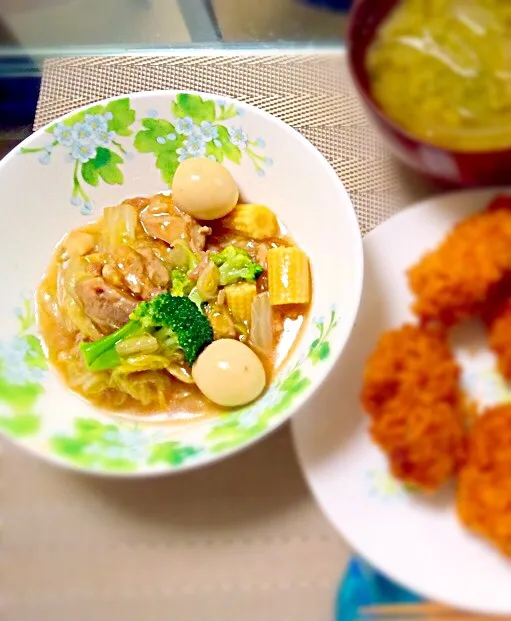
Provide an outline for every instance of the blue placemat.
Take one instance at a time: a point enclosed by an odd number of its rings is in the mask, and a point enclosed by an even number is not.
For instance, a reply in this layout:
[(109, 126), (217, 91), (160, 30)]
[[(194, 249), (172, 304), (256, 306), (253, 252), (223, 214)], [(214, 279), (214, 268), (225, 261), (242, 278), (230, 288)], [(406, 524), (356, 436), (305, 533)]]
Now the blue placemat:
[(423, 602), (422, 598), (391, 581), (360, 558), (354, 557), (349, 564), (339, 589), (336, 603), (335, 616), (335, 621), (355, 621), (357, 617), (357, 612), (361, 607), (378, 604)]
[(0, 132), (7, 131), (24, 126), (31, 126), (34, 118), (41, 80), (37, 66), (32, 60), (21, 53), (9, 58), (0, 58)]
[(314, 6), (321, 7), (342, 11), (346, 11), (350, 9), (354, 0), (302, 0), (307, 4)]

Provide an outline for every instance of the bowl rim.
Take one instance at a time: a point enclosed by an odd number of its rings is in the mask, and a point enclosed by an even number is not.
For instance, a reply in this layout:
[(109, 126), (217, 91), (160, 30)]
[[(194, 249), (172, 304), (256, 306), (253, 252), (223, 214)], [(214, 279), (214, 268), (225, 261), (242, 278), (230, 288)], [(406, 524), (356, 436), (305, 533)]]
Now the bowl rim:
[[(335, 337), (331, 342), (331, 353), (328, 359), (315, 370), (312, 382), (307, 392), (303, 395), (263, 431), (236, 446), (214, 454), (208, 453), (203, 459), (195, 460), (175, 466), (166, 465), (155, 470), (110, 471), (78, 466), (48, 451), (29, 446), (22, 439), (11, 436), (0, 429), (0, 437), (20, 447), (27, 453), (49, 464), (72, 472), (104, 478), (123, 479), (136, 479), (179, 474), (214, 464), (248, 449), (275, 431), (292, 418), (300, 409), (309, 405), (336, 364), (343, 352), (351, 334), (359, 311), (363, 289), (364, 273), (364, 256), (361, 233), (355, 209), (347, 189), (329, 161), (311, 142), (296, 129), (272, 114), (254, 105), (220, 93), (178, 88), (127, 92), (84, 104), (46, 123), (14, 147), (0, 162), (0, 177), (4, 168), (20, 153), (22, 148), (29, 145), (43, 136), (48, 128), (98, 104), (104, 104), (128, 97), (133, 100), (141, 100), (156, 97), (172, 98), (179, 94), (197, 95), (210, 99), (225, 99), (261, 118), (264, 123), (272, 124), (291, 134), (300, 146), (314, 157), (320, 160), (333, 185), (343, 205), (354, 246), (355, 261), (352, 266), (352, 276), (354, 287), (348, 314), (344, 314), (346, 330), (337, 332)], [(110, 412), (96, 408), (99, 413), (107, 418), (116, 419)]]
[[(463, 151), (440, 146), (415, 135), (400, 125), (384, 112), (373, 97), (370, 89), (364, 86), (360, 75), (361, 71), (369, 79), (365, 63), (368, 48), (375, 40), (374, 33), (364, 51), (363, 70), (359, 71), (354, 60), (354, 49), (356, 45), (356, 29), (366, 22), (360, 22), (360, 12), (365, 5), (369, 4), (372, 0), (355, 0), (347, 21), (347, 60), (350, 73), (358, 92), (366, 106), (378, 117), (379, 121), (388, 126), (397, 134), (414, 143), (449, 154), (457, 158), (467, 158), (495, 156), (506, 154), (511, 155), (511, 146), (495, 149), (476, 151), (469, 150)], [(400, 0), (395, 0), (383, 19), (393, 10)], [(376, 29), (381, 25), (381, 19)]]

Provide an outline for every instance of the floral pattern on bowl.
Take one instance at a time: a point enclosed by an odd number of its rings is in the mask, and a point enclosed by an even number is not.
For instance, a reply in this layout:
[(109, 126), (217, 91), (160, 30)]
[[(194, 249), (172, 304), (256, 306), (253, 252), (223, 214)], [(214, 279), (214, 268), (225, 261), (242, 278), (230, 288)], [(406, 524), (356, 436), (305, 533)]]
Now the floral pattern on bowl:
[(265, 143), (262, 139), (250, 140), (242, 126), (228, 127), (224, 122), (242, 115), (242, 110), (234, 105), (223, 100), (208, 100), (194, 94), (183, 94), (178, 96), (171, 106), (170, 115), (171, 121), (153, 114), (141, 119), (142, 129), (136, 135), (134, 145), (139, 152), (153, 154), (156, 158), (156, 166), (161, 172), (162, 179), (170, 185), (178, 165), (187, 158), (208, 157), (221, 163), (226, 159), (239, 165), (243, 157), (247, 157), (252, 161), (256, 174), (265, 175), (264, 166), (270, 166), (274, 163), (271, 158), (261, 155), (259, 151), (265, 147)]
[(32, 303), (29, 299), (24, 299), (20, 307), (15, 312), (19, 324), (17, 334), (9, 340), (0, 342), (0, 429), (14, 437), (23, 437), (35, 434), (40, 430), (41, 422), (40, 417), (37, 413), (37, 403), (44, 390), (43, 383), (44, 375), (47, 370), (48, 366), (40, 341), (35, 332), (35, 316)]
[(242, 109), (223, 99), (208, 99), (196, 94), (181, 93), (177, 95), (169, 107), (167, 118), (160, 117), (156, 110), (148, 109), (144, 117), (138, 117), (129, 97), (117, 99), (105, 105), (96, 105), (83, 110), (49, 126), (46, 131), (50, 136), (43, 146), (33, 148), (21, 147), (21, 154), (37, 154), (39, 163), (49, 166), (56, 151), (61, 153), (72, 167), (72, 190), (70, 204), (81, 208), (82, 215), (89, 216), (94, 206), (86, 186), (97, 187), (100, 182), (112, 185), (122, 185), (124, 181), (123, 163), (134, 156), (131, 148), (141, 153), (152, 154), (162, 179), (170, 188), (178, 164), (189, 158), (208, 157), (221, 163), (226, 159), (238, 165), (244, 156), (250, 159), (257, 174), (264, 177), (265, 169), (273, 164), (273, 160), (260, 152), (265, 146), (264, 139), (251, 140), (242, 126), (226, 126), (226, 121), (239, 117), (243, 114)]

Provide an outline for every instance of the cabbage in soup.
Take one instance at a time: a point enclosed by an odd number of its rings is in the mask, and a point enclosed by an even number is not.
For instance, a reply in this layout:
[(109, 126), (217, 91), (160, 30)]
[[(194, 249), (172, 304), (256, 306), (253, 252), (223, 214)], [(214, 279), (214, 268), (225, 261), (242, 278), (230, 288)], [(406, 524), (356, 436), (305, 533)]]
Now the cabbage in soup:
[(380, 27), (367, 55), (367, 66), (374, 98), (385, 113), (399, 125), (416, 136), (438, 146), (459, 151), (483, 151), (511, 147), (511, 125), (509, 121), (511, 110), (511, 3), (503, 0), (402, 0)]
[[(238, 191), (215, 197), (215, 190), (207, 192), (208, 175), (216, 175), (220, 164), (195, 160), (186, 167), (204, 182), (199, 197), (186, 191), (187, 175), (176, 175), (173, 197), (163, 195), (125, 200), (121, 205), (106, 208), (100, 220), (70, 232), (57, 247), (37, 294), (40, 329), (51, 360), (69, 387), (91, 401), (107, 409), (178, 419), (195, 419), (228, 407), (243, 405), (259, 397), (295, 344), (307, 314), (311, 296), (310, 270), (307, 255), (286, 235), (274, 213), (267, 206), (238, 203)], [(199, 221), (190, 214), (198, 212), (203, 219)], [(184, 179), (185, 190), (175, 185)]]

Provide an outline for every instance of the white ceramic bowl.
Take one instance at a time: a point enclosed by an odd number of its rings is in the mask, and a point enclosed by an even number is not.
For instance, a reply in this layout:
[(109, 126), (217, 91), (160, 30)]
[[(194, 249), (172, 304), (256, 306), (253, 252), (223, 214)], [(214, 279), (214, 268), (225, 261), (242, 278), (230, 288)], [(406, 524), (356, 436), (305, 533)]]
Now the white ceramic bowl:
[[(285, 421), (318, 389), (343, 349), (354, 324), (360, 300), (363, 276), (363, 255), (358, 225), (348, 194), (327, 161), (300, 134), (264, 112), (234, 100), (206, 94), (159, 91), (113, 98), (74, 112), (31, 136), (0, 163), (0, 187), (3, 206), (0, 217), (2, 301), (0, 312), (0, 430), (28, 450), (56, 463), (95, 473), (139, 475), (177, 471), (212, 462), (251, 444)], [(127, 197), (167, 191), (175, 169), (181, 159), (205, 155), (216, 158), (230, 169), (245, 199), (266, 204), (278, 214), (296, 241), (310, 255), (314, 287), (311, 317), (297, 349), (265, 394), (256, 404), (211, 420), (194, 424), (157, 427), (143, 421), (134, 423), (98, 410), (67, 389), (46, 361), (39, 339), (34, 310), (34, 291), (49, 262), (54, 247), (66, 232), (98, 217), (105, 206), (117, 204)]]

